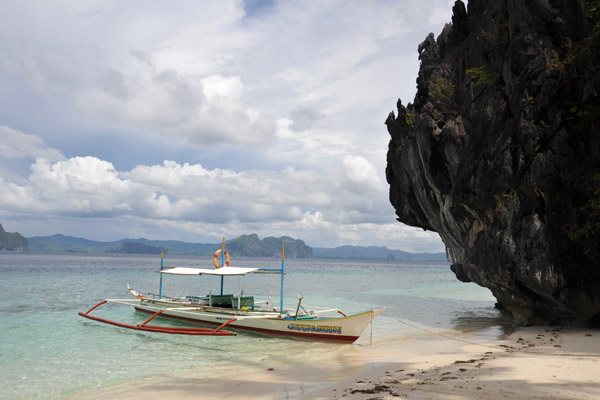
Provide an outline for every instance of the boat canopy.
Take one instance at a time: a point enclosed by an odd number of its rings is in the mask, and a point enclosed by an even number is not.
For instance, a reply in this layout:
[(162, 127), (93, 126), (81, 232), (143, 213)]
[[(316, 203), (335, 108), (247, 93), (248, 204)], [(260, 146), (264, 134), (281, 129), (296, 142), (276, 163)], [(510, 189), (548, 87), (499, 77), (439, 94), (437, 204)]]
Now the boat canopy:
[(167, 274), (182, 275), (207, 275), (224, 276), (247, 275), (245, 274), (256, 272), (260, 270), (260, 268), (253, 268), (231, 267), (227, 266), (217, 269), (204, 269), (184, 267), (174, 267), (169, 269), (159, 270), (155, 272)]

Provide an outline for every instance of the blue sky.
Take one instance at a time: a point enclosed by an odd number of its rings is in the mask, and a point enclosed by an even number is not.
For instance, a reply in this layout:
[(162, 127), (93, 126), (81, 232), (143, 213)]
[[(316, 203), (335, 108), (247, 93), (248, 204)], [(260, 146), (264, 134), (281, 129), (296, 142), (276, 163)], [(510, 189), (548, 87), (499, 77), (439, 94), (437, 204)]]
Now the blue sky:
[(27, 237), (59, 233), (98, 240), (114, 240), (126, 237), (211, 242), (255, 232), (261, 237), (286, 235), (303, 239), (311, 246), (378, 245), (409, 251), (443, 251), (444, 247), (437, 234), (399, 224), (389, 202), (385, 171), (388, 136), (384, 122), (399, 97), (406, 104), (414, 99), (418, 62), (417, 46), (430, 31), (437, 35), (450, 20), (453, 0), (301, 1), (184, 1), (173, 3), (138, 1), (67, 1), (0, 1), (0, 202), (0, 221), (8, 231), (19, 231)]

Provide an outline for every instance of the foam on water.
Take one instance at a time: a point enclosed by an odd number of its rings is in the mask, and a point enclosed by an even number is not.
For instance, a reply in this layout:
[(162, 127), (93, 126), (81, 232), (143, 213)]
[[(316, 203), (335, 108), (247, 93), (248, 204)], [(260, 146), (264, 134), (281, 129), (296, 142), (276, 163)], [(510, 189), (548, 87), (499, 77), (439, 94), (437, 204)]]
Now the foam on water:
[[(126, 284), (142, 292), (158, 292), (158, 274), (153, 272), (160, 267), (160, 259), (154, 256), (86, 255), (42, 255), (1, 253), (0, 262), (0, 399), (56, 398), (150, 377), (160, 377), (200, 370), (205, 378), (238, 371), (250, 366), (272, 366), (291, 365), (309, 359), (320, 360), (338, 351), (341, 345), (269, 337), (245, 333), (232, 337), (185, 336), (136, 332), (83, 319), (77, 315), (104, 299), (127, 297)], [(286, 260), (285, 303), (294, 307), (297, 293), (304, 295), (303, 306), (320, 305), (339, 308), (348, 314), (386, 306), (386, 312), (373, 320), (372, 341), (377, 342), (424, 334), (418, 327), (436, 331), (463, 330), (506, 323), (506, 318), (493, 308), (495, 300), (487, 289), (457, 281), (446, 263), (409, 263), (366, 261)], [(164, 276), (163, 294), (180, 295), (218, 293), (220, 280), (216, 277), (184, 277)], [(266, 295), (271, 292), (275, 303), (279, 301), (279, 275), (226, 278), (225, 292), (237, 294), (242, 288), (247, 294)], [(122, 322), (134, 324), (143, 322), (148, 316), (133, 312), (129, 306), (106, 305), (93, 314)], [(191, 257), (167, 257), (165, 265), (210, 268), (210, 261)], [(232, 266), (278, 267), (280, 262), (275, 259), (233, 259)], [(354, 346), (368, 344), (371, 338), (369, 327)], [(161, 324), (176, 324), (162, 319)]]

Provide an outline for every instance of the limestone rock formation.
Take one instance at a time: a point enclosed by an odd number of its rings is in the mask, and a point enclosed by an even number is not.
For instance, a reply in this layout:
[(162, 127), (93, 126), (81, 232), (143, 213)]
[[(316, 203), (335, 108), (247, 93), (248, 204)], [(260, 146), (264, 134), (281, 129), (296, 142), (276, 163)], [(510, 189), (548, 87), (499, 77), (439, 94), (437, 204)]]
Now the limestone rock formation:
[(226, 248), (232, 256), (259, 257), (281, 257), (282, 251), (282, 242), (285, 242), (285, 254), (286, 258), (312, 258), (312, 249), (301, 240), (285, 236), (279, 238), (271, 237), (267, 237), (261, 240), (256, 233), (247, 235), (243, 235), (228, 242)]
[(28, 251), (29, 249), (28, 243), (27, 239), (17, 232), (13, 233), (6, 232), (0, 223), (0, 251)]
[(600, 252), (595, 252), (594, 240), (600, 237), (600, 192), (598, 188), (600, 173), (600, 0), (512, 0), (500, 1), (470, 0), (467, 8), (462, 1), (455, 1), (452, 20), (437, 38), (431, 33), (418, 48), (421, 63), (414, 102), (406, 107), (398, 100), (398, 116), (391, 112), (386, 122), (391, 137), (388, 153), (387, 179), (390, 186), (390, 200), (401, 222), (439, 233), (446, 246), (447, 256), (458, 279), (489, 288), (502, 306), (511, 312), (519, 324), (562, 323), (600, 326)]

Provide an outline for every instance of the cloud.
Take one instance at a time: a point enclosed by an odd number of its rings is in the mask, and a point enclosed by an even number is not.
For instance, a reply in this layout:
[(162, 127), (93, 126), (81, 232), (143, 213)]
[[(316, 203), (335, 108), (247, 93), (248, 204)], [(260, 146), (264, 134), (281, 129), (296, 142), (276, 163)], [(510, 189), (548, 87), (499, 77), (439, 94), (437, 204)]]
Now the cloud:
[[(135, 185), (129, 181), (120, 179), (117, 172), (111, 163), (87, 155), (86, 157), (76, 157), (52, 163), (44, 159), (37, 159), (31, 168), (32, 172), (29, 178), (29, 185), (25, 187), (20, 187), (19, 191), (26, 191), (31, 194), (30, 203), (27, 207), (30, 211), (67, 216), (85, 216), (96, 217), (117, 216), (132, 209), (132, 205), (136, 203), (137, 198)], [(17, 209), (18, 205), (12, 203), (13, 211)]]
[(373, 165), (364, 157), (356, 155), (346, 155), (343, 160), (343, 165), (346, 176), (350, 182), (362, 188), (371, 187), (380, 187), (381, 183), (380, 179)]
[(60, 160), (64, 158), (60, 151), (46, 146), (43, 139), (37, 135), (27, 134), (10, 128), (6, 126), (0, 126), (0, 159), (5, 158), (42, 158), (50, 160)]
[[(429, 27), (422, 23), (430, 13), (428, 9), (448, 10), (452, 2), (447, 0), (397, 2), (380, 0), (375, 5), (359, 3), (349, 7), (342, 1), (285, 3), (244, 1), (220, 2), (181, 2), (177, 8), (135, 3), (84, 3), (38, 4), (36, 15), (19, 6), (7, 7), (5, 23), (0, 31), (0, 70), (9, 76), (19, 76), (42, 96), (59, 96), (61, 101), (73, 107), (58, 118), (77, 132), (77, 116), (83, 111), (88, 125), (102, 125), (104, 129), (124, 131), (131, 135), (162, 134), (174, 143), (184, 142), (196, 148), (219, 145), (259, 147), (274, 141), (277, 121), (289, 117), (291, 130), (302, 133), (311, 130), (317, 120), (329, 136), (343, 136), (358, 144), (365, 141), (365, 131), (379, 128), (379, 121), (399, 94), (409, 102), (413, 93), (417, 65), (416, 42), (423, 39)], [(215, 85), (233, 84), (229, 91), (215, 93)], [(371, 145), (385, 145), (384, 131), (380, 140)], [(407, 90), (403, 88), (403, 76), (409, 76)], [(414, 40), (407, 40), (416, 31), (422, 32)], [(404, 57), (405, 46), (411, 56)]]
[[(353, 232), (358, 235), (354, 241), (360, 242), (360, 232), (366, 229), (377, 237), (376, 231), (381, 228), (378, 214), (385, 203), (380, 197), (386, 188), (373, 185), (372, 166), (359, 157), (347, 157), (333, 175), (325, 176), (316, 171), (291, 168), (279, 171), (237, 171), (206, 168), (199, 164), (181, 164), (166, 160), (162, 165), (138, 166), (129, 171), (118, 172), (110, 162), (86, 155), (53, 162), (38, 158), (31, 168), (31, 174), (25, 184), (2, 184), (0, 191), (0, 207), (16, 215), (45, 214), (48, 219), (75, 218), (89, 221), (110, 219), (134, 222), (138, 225), (153, 226), (157, 220), (190, 232), (200, 232), (206, 236), (216, 232), (238, 235), (242, 232), (257, 232), (262, 235), (291, 234), (306, 240), (317, 240), (325, 234), (328, 238), (325, 242), (334, 245), (347, 243)], [(365, 203), (365, 194), (376, 194), (370, 205)], [(353, 174), (345, 175), (349, 162), (353, 165)]]
[(78, 100), (79, 106), (92, 116), (100, 116), (121, 125), (125, 124), (132, 128), (148, 130), (176, 139), (184, 139), (193, 144), (229, 143), (260, 144), (264, 143), (275, 135), (275, 122), (267, 113), (251, 110), (245, 106), (243, 99), (245, 89), (240, 76), (225, 77), (218, 75), (210, 76), (200, 79), (183, 75), (174, 70), (157, 70), (153, 64), (132, 62), (137, 64), (134, 72), (127, 74), (111, 69), (102, 72), (96, 80), (96, 84), (81, 91)]
[[(107, 4), (102, 7), (68, 4), (50, 6), (38, 5), (36, 13), (58, 22), (57, 26), (48, 26), (46, 19), (33, 26), (34, 18), (21, 7), (10, 7), (0, 41), (0, 73), (19, 78), (40, 96), (59, 96), (85, 114), (87, 119), (112, 128), (158, 133), (178, 141), (186, 141), (194, 145), (222, 143), (263, 144), (275, 134), (275, 122), (267, 111), (245, 105), (243, 77), (233, 75), (224, 75), (217, 72), (220, 65), (230, 59), (238, 48), (246, 43), (245, 34), (235, 26), (244, 14), (238, 3), (223, 2), (199, 4), (191, 2), (174, 9)], [(112, 26), (111, 30), (97, 29), (106, 24)], [(72, 115), (64, 115), (69, 121), (76, 122)], [(78, 33), (74, 37), (70, 35), (71, 30)], [(188, 20), (189, 24), (181, 24), (182, 20)], [(13, 25), (18, 20), (25, 24)], [(39, 33), (45, 29), (44, 36)]]
[(290, 111), (291, 127), (294, 130), (299, 132), (301, 131), (305, 131), (311, 128), (315, 123), (317, 121), (325, 117), (323, 114), (310, 107), (304, 106), (298, 106)]
[(238, 109), (241, 103), (245, 89), (240, 77), (239, 76), (227, 77), (217, 76), (211, 76), (202, 80), (204, 94), (208, 102), (226, 109)]

